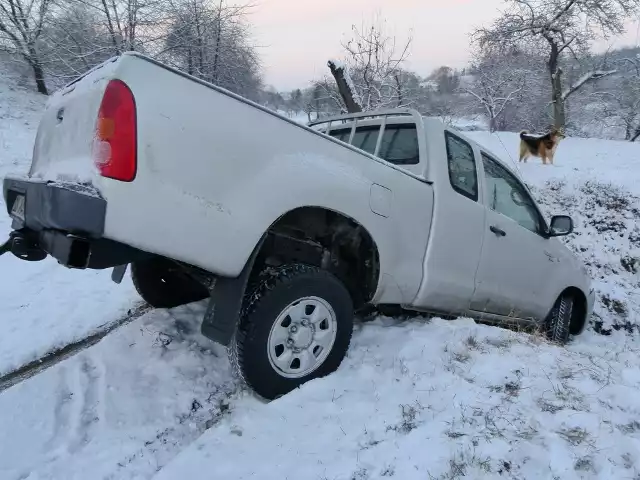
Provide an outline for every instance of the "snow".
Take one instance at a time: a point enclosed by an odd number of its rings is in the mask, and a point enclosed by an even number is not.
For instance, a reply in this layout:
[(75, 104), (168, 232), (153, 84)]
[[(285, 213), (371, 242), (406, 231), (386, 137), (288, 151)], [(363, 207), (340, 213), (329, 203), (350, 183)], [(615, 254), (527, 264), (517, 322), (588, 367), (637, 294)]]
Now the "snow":
[[(2, 327), (0, 338), (0, 376), (66, 345), (84, 338), (115, 323), (139, 302), (128, 275), (122, 285), (115, 285), (110, 279), (110, 271), (72, 271), (61, 267), (51, 258), (35, 263), (27, 263), (8, 253), (0, 257), (0, 320)], [(28, 171), (37, 127), (46, 98), (17, 86), (17, 82), (0, 78), (0, 178), (4, 178), (8, 173), (23, 175)], [(11, 229), (11, 222), (6, 212), (4, 200), (0, 197), (0, 243), (6, 240)]]
[(455, 478), (554, 478), (572, 479), (587, 475), (602, 478), (630, 478), (640, 468), (638, 444), (631, 439), (638, 429), (635, 393), (640, 377), (637, 350), (624, 350), (623, 343), (607, 353), (607, 342), (583, 343), (565, 349), (549, 345), (535, 337), (475, 324), (469, 320), (398, 323), (389, 319), (380, 319), (356, 332), (349, 356), (335, 375), (308, 383), (302, 388), (268, 405), (248, 395), (231, 404), (232, 414), (189, 446), (155, 476), (155, 480), (168, 480), (177, 478), (210, 479), (212, 471), (221, 478), (250, 479), (316, 478), (321, 479), (364, 479), (391, 476), (402, 479)]
[[(546, 214), (570, 213), (576, 222), (576, 233), (564, 240), (588, 266), (597, 295), (594, 317), (586, 330), (565, 348), (551, 345), (538, 335), (481, 325), (464, 318), (455, 321), (381, 318), (357, 325), (348, 355), (338, 371), (267, 404), (246, 390), (233, 376), (223, 348), (202, 337), (199, 331), (204, 302), (169, 310), (154, 310), (125, 324), (94, 345), (0, 392), (0, 479), (128, 479), (225, 478), (362, 480), (389, 477), (402, 479), (505, 478), (637, 478), (640, 474), (640, 342), (640, 310), (637, 294), (640, 283), (640, 144), (568, 137), (559, 144), (553, 167), (533, 158), (526, 164), (517, 163), (519, 136), (515, 133), (467, 132), (467, 136), (483, 144), (526, 181)], [(119, 321), (139, 303), (128, 278), (119, 286), (111, 283), (108, 272), (68, 271), (51, 260), (29, 264), (6, 254), (0, 258), (0, 375)], [(43, 98), (8, 87), (0, 81), (0, 174), (26, 172)], [(8, 217), (0, 214), (0, 234), (10, 231)]]
[(215, 346), (199, 334), (199, 321), (204, 312), (203, 307), (197, 305), (182, 307), (171, 312), (161, 311), (152, 312), (115, 331), (95, 346), (0, 394), (0, 476), (3, 480), (24, 479), (51, 479), (78, 480), (110, 478), (149, 478), (179, 450), (180, 446), (194, 440), (222, 414), (226, 407), (228, 398), (238, 387), (231, 375), (224, 348)]
[(513, 133), (465, 132), (465, 135), (486, 147), (512, 168), (520, 171), (528, 183), (543, 188), (548, 180), (563, 180), (571, 184), (567, 188), (571, 190), (575, 184), (592, 180), (613, 184), (628, 190), (636, 195), (640, 194), (638, 183), (640, 172), (638, 160), (640, 156), (640, 144), (630, 142), (593, 139), (565, 138), (559, 143), (553, 165), (542, 166), (540, 160), (534, 157), (530, 158), (527, 163), (518, 163), (519, 141), (519, 134)]
[(561, 93), (562, 100), (566, 100), (569, 96), (583, 86), (587, 82), (617, 73), (617, 70), (600, 70), (590, 71), (586, 73), (581, 77), (573, 84), (566, 90)]
[(527, 131), (523, 131), (522, 134), (527, 137), (529, 138), (536, 139), (541, 139), (545, 137), (549, 133), (531, 133)]
[(333, 64), (335, 69), (339, 70), (340, 69), (345, 69), (346, 67), (345, 63), (343, 61), (333, 58), (329, 60), (328, 63)]
[(76, 181), (71, 182), (59, 181), (50, 181), (49, 184), (53, 187), (55, 187), (72, 191), (81, 193), (86, 196), (89, 196), (97, 198), (101, 198), (101, 194), (95, 186), (88, 184), (79, 183)]
[[(78, 184), (91, 185), (96, 177), (97, 171), (92, 159), (89, 159), (83, 156), (77, 156), (64, 161), (48, 162), (44, 163), (44, 165), (38, 164), (38, 168), (33, 173), (33, 177), (47, 181), (58, 183), (57, 182), (69, 184), (74, 183)], [(97, 194), (97, 189), (93, 188), (95, 193)]]
[(466, 132), (467, 131), (479, 131), (487, 130), (488, 120), (483, 116), (480, 115), (476, 117), (456, 117), (451, 120), (451, 126), (460, 131)]

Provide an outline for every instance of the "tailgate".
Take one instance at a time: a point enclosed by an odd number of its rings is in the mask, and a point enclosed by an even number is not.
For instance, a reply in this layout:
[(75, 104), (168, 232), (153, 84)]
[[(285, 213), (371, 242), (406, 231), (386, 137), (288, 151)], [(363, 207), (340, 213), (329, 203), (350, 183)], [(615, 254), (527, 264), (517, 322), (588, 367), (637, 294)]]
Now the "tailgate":
[(113, 76), (118, 61), (114, 58), (94, 68), (54, 94), (48, 103), (38, 129), (33, 154), (30, 176), (53, 181), (66, 181), (84, 183), (92, 183), (96, 172), (94, 165), (92, 152), (94, 141), (97, 115), (106, 85)]

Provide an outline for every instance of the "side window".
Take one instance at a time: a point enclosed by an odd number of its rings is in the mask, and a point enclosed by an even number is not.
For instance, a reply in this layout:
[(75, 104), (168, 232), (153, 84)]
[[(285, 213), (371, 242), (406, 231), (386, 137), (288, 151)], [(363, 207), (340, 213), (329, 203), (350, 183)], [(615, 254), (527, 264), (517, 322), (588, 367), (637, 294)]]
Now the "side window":
[(530, 195), (514, 175), (496, 161), (482, 153), (482, 158), (485, 174), (487, 197), (490, 208), (495, 211), (510, 218), (526, 229), (536, 233), (541, 232), (541, 219)]
[(475, 159), (472, 147), (465, 141), (454, 135), (449, 132), (445, 132), (448, 166), (450, 182), (454, 190), (462, 195), (467, 197), (472, 200), (477, 201), (478, 197), (477, 172)]
[(409, 124), (405, 125), (389, 125), (385, 127), (378, 156), (396, 165), (414, 165), (419, 163), (419, 152), (417, 132), (415, 125)]

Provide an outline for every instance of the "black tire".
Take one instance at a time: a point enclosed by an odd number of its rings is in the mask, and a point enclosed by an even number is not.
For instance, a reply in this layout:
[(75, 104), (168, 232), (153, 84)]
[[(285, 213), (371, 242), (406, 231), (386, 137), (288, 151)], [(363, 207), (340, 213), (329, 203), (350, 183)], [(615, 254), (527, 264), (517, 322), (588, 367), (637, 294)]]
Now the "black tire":
[(206, 288), (190, 277), (177, 264), (162, 258), (155, 258), (147, 261), (136, 262), (131, 265), (131, 274), (134, 285), (140, 296), (151, 306), (157, 308), (172, 308), (204, 299), (209, 295)]
[[(245, 298), (245, 302), (236, 332), (229, 346), (230, 361), (240, 376), (254, 392), (267, 399), (273, 399), (286, 394), (309, 380), (325, 376), (335, 371), (341, 363), (349, 347), (353, 329), (354, 309), (351, 297), (345, 286), (335, 276), (328, 272), (315, 267), (299, 264), (292, 264), (270, 271)], [(317, 297), (330, 305), (335, 315), (335, 339), (324, 361), (314, 370), (299, 378), (290, 378), (285, 376), (272, 365), (269, 355), (269, 335), (276, 321), (288, 306), (305, 297)]]
[(556, 302), (549, 316), (547, 323), (547, 338), (551, 341), (562, 345), (568, 342), (570, 334), (570, 328), (573, 311), (574, 298), (568, 294), (563, 294)]

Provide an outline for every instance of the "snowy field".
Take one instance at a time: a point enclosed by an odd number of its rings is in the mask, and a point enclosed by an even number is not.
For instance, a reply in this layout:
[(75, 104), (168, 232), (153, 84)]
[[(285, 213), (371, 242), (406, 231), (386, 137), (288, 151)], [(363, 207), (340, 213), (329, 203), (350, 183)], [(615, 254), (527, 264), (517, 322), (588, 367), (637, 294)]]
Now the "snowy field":
[[(198, 334), (204, 304), (150, 312), (115, 330), (95, 345), (0, 393), (0, 480), (34, 479), (303, 479), (322, 480), (499, 478), (640, 479), (640, 308), (637, 301), (640, 288), (640, 144), (569, 138), (559, 146), (555, 166), (542, 166), (539, 161), (513, 166), (518, 149), (518, 135), (471, 132), (467, 135), (484, 144), (521, 174), (548, 213), (570, 213), (576, 222), (576, 234), (567, 239), (569, 247), (588, 263), (598, 294), (595, 316), (586, 331), (563, 349), (534, 336), (466, 321), (380, 319), (357, 326), (348, 356), (336, 374), (309, 383), (281, 399), (266, 404), (242, 388), (233, 376), (224, 351)], [(29, 265), (5, 254), (0, 260), (0, 375), (121, 320), (139, 302), (128, 279), (120, 287), (111, 283), (108, 272), (67, 271), (50, 260)], [(26, 169), (43, 98), (0, 84), (0, 175)], [(8, 218), (0, 212), (0, 233), (9, 231)]]

